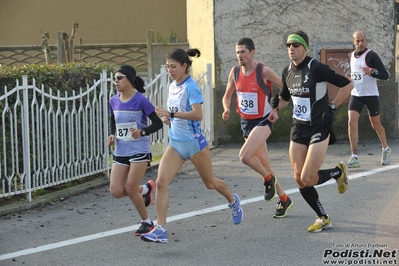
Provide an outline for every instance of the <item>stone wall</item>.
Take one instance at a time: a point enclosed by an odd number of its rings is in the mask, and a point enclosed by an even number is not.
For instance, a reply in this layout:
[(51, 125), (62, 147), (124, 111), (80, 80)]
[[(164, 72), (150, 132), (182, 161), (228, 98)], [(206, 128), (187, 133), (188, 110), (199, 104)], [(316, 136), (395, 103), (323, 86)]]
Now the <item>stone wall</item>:
[[(310, 43), (308, 55), (318, 58), (320, 50), (315, 50), (316, 42), (319, 49), (349, 48), (336, 44), (343, 42), (352, 42), (352, 33), (358, 29), (364, 30), (368, 41), (368, 46), (378, 53), (382, 61), (391, 74), (392, 80), (379, 82), (381, 97), (382, 122), (386, 129), (388, 137), (398, 137), (398, 87), (395, 81), (395, 61), (394, 57), (396, 29), (394, 25), (394, 0), (363, 0), (361, 6), (350, 0), (311, 0), (303, 1), (293, 0), (289, 1), (267, 0), (219, 0), (214, 2), (214, 10), (208, 11), (214, 13), (215, 63), (215, 140), (221, 143), (233, 141), (239, 139), (238, 115), (233, 122), (225, 123), (220, 119), (222, 110), (221, 101), (227, 81), (228, 73), (237, 62), (235, 54), (235, 42), (242, 37), (248, 37), (254, 40), (256, 48), (256, 60), (265, 63), (273, 69), (280, 75), (283, 69), (289, 62), (285, 42), (289, 33), (296, 30), (303, 30), (309, 35)], [(342, 105), (336, 114), (334, 127), (339, 138), (347, 139), (347, 105)], [(275, 124), (274, 138), (290, 136), (286, 129), (290, 122), (291, 110), (286, 110), (280, 114), (280, 120)], [(360, 138), (376, 137), (375, 131), (371, 129), (366, 112), (364, 112), (360, 124)], [(187, 38), (190, 39), (190, 31)], [(190, 45), (196, 44), (190, 41)]]

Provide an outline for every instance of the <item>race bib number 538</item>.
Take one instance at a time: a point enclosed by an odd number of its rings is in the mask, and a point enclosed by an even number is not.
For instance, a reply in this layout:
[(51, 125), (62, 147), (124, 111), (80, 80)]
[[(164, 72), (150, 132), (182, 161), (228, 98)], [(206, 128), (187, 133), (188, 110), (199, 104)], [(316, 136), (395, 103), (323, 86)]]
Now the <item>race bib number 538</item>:
[(257, 96), (259, 96), (255, 93), (243, 92), (237, 92), (237, 96), (239, 104), (239, 107), (242, 113), (249, 115), (257, 115), (258, 113), (258, 100)]

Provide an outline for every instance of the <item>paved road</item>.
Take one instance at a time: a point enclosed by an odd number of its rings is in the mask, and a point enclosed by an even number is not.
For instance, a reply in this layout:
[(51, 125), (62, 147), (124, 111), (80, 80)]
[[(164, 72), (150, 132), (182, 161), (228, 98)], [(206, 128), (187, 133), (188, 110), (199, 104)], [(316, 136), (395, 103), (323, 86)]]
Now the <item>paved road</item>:
[[(110, 197), (106, 184), (90, 189), (60, 201), (49, 195), (44, 200), (49, 204), (0, 217), (0, 265), (69, 265), (73, 266), (110, 265), (177, 265), (329, 265), (342, 258), (341, 265), (376, 265), (384, 260), (390, 265), (398, 264), (397, 252), (399, 245), (399, 184), (398, 179), (399, 157), (399, 140), (388, 140), (393, 152), (391, 166), (381, 166), (379, 162), (381, 153), (378, 141), (364, 142), (360, 147), (362, 168), (349, 170), (350, 184), (347, 192), (342, 195), (338, 194), (335, 183), (331, 181), (318, 189), (321, 201), (332, 218), (334, 228), (320, 233), (308, 233), (307, 228), (315, 219), (315, 214), (303, 200), (295, 186), (288, 156), (288, 143), (274, 143), (269, 145), (272, 163), (282, 185), (294, 202), (293, 207), (285, 219), (272, 218), (278, 199), (266, 203), (263, 199), (263, 187), (261, 178), (238, 160), (239, 145), (234, 144), (214, 148), (212, 152), (215, 174), (226, 181), (232, 191), (240, 195), (245, 215), (241, 225), (233, 225), (226, 202), (217, 192), (206, 190), (191, 163), (186, 163), (170, 186), (171, 197), (168, 222), (169, 244), (146, 243), (133, 235), (138, 226), (139, 216), (127, 198), (118, 200)], [(346, 142), (330, 147), (323, 167), (332, 167), (342, 160), (347, 161), (349, 147)], [(155, 179), (157, 170), (155, 166), (147, 172), (146, 179)], [(148, 207), (151, 219), (155, 217), (155, 206)], [(10, 206), (0, 206), (0, 213), (5, 213)]]

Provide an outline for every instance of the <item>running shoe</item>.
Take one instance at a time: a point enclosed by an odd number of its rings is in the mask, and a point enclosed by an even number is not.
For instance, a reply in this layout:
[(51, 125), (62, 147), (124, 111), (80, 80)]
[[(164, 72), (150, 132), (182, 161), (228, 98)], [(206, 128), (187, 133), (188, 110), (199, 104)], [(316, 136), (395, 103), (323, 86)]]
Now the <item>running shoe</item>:
[(288, 200), (284, 202), (280, 201), (277, 204), (276, 211), (273, 216), (275, 218), (284, 218), (289, 210), (290, 210), (293, 205), (293, 202), (289, 197)]
[(342, 160), (337, 166), (341, 171), (341, 175), (337, 180), (336, 178), (338, 192), (341, 194), (345, 193), (346, 189), (347, 191), (348, 181), (349, 181), (347, 176), (347, 172), (346, 165)]
[(360, 163), (358, 157), (356, 157), (352, 155), (347, 162), (348, 169), (349, 168), (358, 168), (360, 167)]
[(388, 165), (390, 164), (391, 150), (388, 146), (388, 148), (385, 152), (385, 150), (382, 151), (381, 164), (384, 165)]
[(155, 188), (156, 185), (155, 185), (154, 181), (150, 180), (145, 184), (148, 188), (148, 192), (146, 194), (142, 195), (143, 198), (145, 203), (145, 207), (147, 207), (152, 203), (153, 197), (153, 192)]
[(275, 197), (276, 193), (276, 186), (278, 181), (276, 177), (272, 175), (270, 176), (272, 176), (270, 180), (268, 181), (264, 180), (265, 193), (264, 197), (266, 201), (270, 201), (271, 200)]
[(229, 206), (229, 207), (232, 211), (232, 220), (235, 225), (240, 224), (243, 218), (243, 211), (240, 205), (240, 199), (238, 195), (237, 194), (233, 194), (234, 202), (227, 205)]
[(328, 215), (328, 218), (322, 217), (318, 217), (315, 222), (315, 223), (309, 226), (308, 228), (308, 232), (312, 232), (316, 233), (317, 232), (321, 232), (322, 230), (329, 229), (332, 227), (332, 223), (330, 218)]
[(166, 228), (160, 226), (156, 226), (153, 230), (148, 233), (145, 233), (141, 235), (141, 240), (148, 242), (163, 243), (167, 243), (168, 241), (168, 234)]
[(139, 228), (135, 233), (136, 236), (139, 236), (145, 233), (147, 233), (154, 229), (154, 225), (152, 221), (151, 224), (145, 222), (141, 222), (141, 226)]

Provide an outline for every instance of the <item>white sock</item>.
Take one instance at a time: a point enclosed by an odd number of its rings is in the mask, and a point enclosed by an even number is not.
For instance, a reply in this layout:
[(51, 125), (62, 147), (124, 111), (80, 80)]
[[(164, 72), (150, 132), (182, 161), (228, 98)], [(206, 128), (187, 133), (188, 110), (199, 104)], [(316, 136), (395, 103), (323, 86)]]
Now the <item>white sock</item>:
[(157, 228), (164, 232), (167, 231), (165, 226), (161, 225), (157, 225)]
[(141, 222), (144, 222), (148, 224), (151, 224), (152, 222), (150, 218), (145, 219), (147, 220), (141, 220)]
[(147, 186), (148, 185), (142, 185), (142, 190), (141, 195), (146, 195), (144, 194), (148, 193), (149, 189)]
[(383, 151), (388, 151), (389, 150), (389, 146), (385, 147), (387, 148), (383, 148)]
[(352, 156), (356, 158), (357, 159), (358, 159), (358, 155), (356, 154), (352, 154)]

